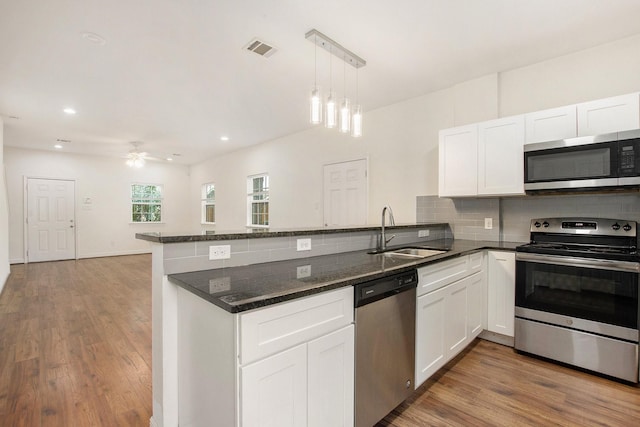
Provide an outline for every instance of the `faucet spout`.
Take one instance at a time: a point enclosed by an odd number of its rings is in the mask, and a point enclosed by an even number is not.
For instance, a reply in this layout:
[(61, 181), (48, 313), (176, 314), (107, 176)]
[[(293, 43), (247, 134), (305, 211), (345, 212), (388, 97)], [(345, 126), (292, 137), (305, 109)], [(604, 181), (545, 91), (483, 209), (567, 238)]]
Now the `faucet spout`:
[(393, 215), (393, 211), (389, 205), (385, 205), (382, 210), (381, 221), (381, 230), (380, 239), (379, 250), (382, 251), (386, 250), (387, 243), (395, 237), (395, 235), (393, 235), (387, 239), (386, 237), (385, 222), (385, 215), (388, 210), (389, 214), (389, 225), (391, 226), (395, 225), (395, 221)]

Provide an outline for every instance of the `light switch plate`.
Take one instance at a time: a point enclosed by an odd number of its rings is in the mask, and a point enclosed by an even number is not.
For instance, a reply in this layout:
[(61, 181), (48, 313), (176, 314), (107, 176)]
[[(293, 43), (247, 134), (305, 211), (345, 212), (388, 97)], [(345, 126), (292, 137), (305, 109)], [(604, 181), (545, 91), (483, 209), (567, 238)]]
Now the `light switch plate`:
[(427, 229), (428, 230), (419, 230), (418, 237), (428, 237), (430, 233), (431, 232)]
[(485, 226), (484, 228), (489, 230), (493, 228), (492, 225), (492, 218), (485, 218)]

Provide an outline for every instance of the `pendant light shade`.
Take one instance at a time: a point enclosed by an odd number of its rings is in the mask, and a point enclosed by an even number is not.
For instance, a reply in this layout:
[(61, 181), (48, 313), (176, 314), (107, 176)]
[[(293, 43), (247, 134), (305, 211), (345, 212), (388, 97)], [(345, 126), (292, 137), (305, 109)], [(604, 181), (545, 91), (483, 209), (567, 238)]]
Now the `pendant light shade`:
[(310, 105), (310, 122), (313, 124), (320, 124), (322, 121), (322, 100), (320, 91), (319, 87), (315, 86), (314, 87), (311, 92)]
[(336, 98), (334, 92), (330, 91), (328, 94), (326, 104), (325, 127), (330, 128), (335, 128), (337, 125), (337, 115), (338, 111), (337, 107)]
[(360, 105), (354, 105), (353, 110), (352, 122), (351, 135), (353, 137), (362, 137), (362, 110)]
[(351, 126), (351, 108), (350, 99), (344, 98), (340, 105), (339, 120), (339, 131), (343, 133), (349, 133)]

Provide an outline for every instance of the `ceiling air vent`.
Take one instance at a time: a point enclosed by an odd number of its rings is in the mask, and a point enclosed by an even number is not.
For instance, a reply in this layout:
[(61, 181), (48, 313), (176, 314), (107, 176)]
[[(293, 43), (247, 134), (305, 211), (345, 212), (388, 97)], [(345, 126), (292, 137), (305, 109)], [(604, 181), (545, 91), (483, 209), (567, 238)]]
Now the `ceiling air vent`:
[(246, 44), (246, 49), (259, 55), (265, 57), (269, 57), (274, 54), (277, 50), (272, 46), (258, 39), (253, 39), (247, 46)]

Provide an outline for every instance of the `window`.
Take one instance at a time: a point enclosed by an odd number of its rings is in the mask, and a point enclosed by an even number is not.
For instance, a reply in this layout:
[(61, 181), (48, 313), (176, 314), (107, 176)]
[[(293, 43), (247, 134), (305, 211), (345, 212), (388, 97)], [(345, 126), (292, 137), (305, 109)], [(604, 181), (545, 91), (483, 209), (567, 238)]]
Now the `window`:
[(131, 184), (131, 208), (132, 215), (131, 219), (133, 223), (148, 222), (161, 222), (162, 218), (162, 186), (151, 184)]
[(248, 177), (247, 185), (248, 189), (248, 226), (268, 227), (269, 223), (269, 179), (268, 174), (262, 174)]
[(204, 223), (211, 224), (215, 223), (215, 186), (213, 183), (209, 183), (202, 186), (202, 209), (201, 222)]

